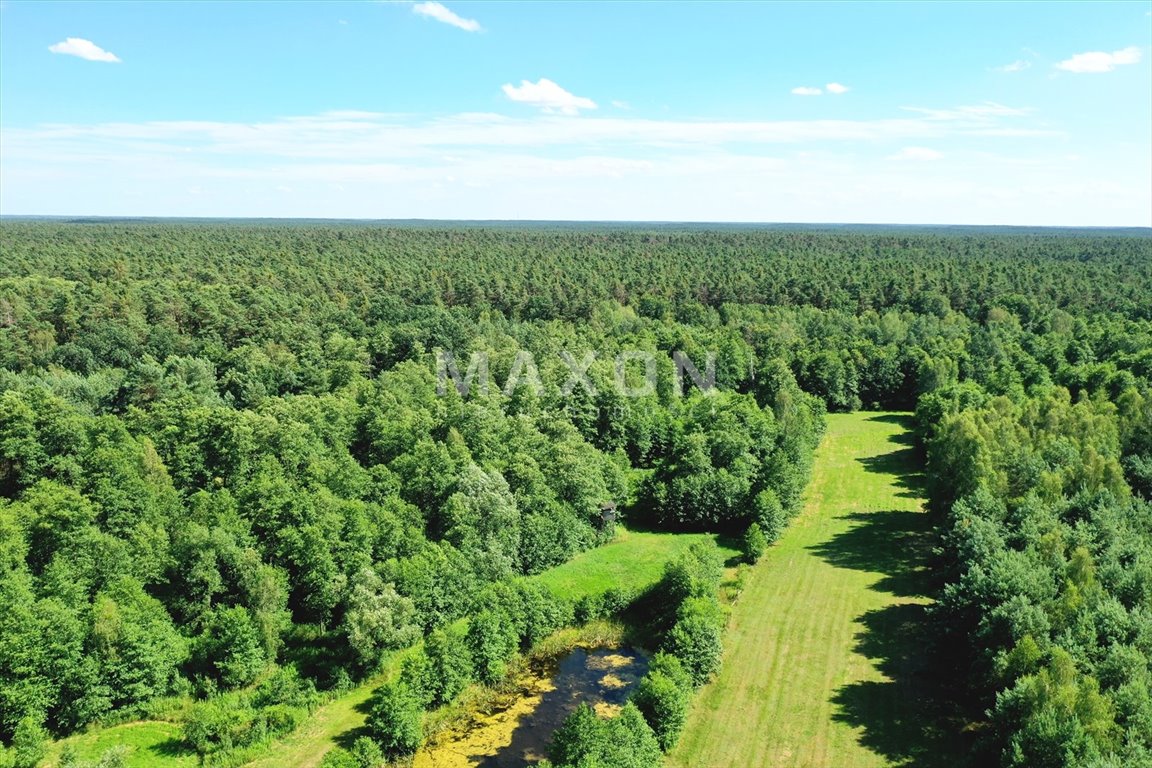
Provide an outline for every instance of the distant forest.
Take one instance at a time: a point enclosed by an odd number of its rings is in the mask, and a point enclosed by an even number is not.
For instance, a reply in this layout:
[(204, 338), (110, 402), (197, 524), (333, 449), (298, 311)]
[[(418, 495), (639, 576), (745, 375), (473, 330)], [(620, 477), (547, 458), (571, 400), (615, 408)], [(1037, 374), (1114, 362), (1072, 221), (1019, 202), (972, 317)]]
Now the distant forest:
[[(570, 605), (522, 581), (612, 537), (604, 509), (618, 507), (625, 525), (671, 531), (710, 531), (773, 542), (798, 508), (826, 411), (914, 410), (940, 536), (937, 655), (981, 741), (976, 766), (1152, 766), (1152, 239), (1145, 232), (632, 226), (478, 226), (5, 220), (0, 225), (0, 745), (0, 765), (36, 765), (45, 740), (80, 728), (182, 709), (186, 739), (208, 764), (235, 765), (249, 748), (296, 729), (321, 697), (374, 673), (387, 653), (426, 638), (422, 666), (382, 696), (373, 724), (382, 755), (407, 755), (420, 744), (410, 714), (451, 701), (469, 680), (496, 681), (507, 659), (558, 628), (617, 609), (634, 596), (611, 595), (596, 607)], [(664, 617), (659, 671), (669, 682), (612, 724), (573, 723), (555, 762), (570, 766), (600, 765), (583, 739), (642, 743), (630, 765), (653, 766), (677, 738), (656, 704), (710, 678), (718, 658), (714, 563), (699, 551), (663, 584), (680, 613)], [(437, 394), (436, 350), (486, 354), (501, 385), (524, 350), (537, 362), (544, 389)], [(628, 398), (614, 386), (618, 353), (653, 351), (658, 381), (653, 392)], [(675, 388), (673, 351), (700, 365), (715, 354), (717, 393)], [(560, 353), (595, 351), (587, 388), (561, 391), (569, 373)]]

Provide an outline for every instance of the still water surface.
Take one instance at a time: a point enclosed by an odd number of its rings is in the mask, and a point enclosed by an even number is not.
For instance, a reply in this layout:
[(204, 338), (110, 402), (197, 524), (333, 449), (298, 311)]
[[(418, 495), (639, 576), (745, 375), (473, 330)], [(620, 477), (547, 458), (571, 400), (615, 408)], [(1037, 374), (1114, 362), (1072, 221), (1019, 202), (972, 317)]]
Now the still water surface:
[(546, 757), (552, 734), (581, 702), (587, 702), (602, 714), (610, 715), (615, 713), (647, 670), (647, 658), (632, 648), (605, 648), (590, 650), (576, 648), (552, 665), (525, 676), (521, 681), (521, 695), (500, 711), (477, 717), (473, 727), (452, 739), (423, 750), (415, 756), (414, 768), (522, 768), (533, 765)]

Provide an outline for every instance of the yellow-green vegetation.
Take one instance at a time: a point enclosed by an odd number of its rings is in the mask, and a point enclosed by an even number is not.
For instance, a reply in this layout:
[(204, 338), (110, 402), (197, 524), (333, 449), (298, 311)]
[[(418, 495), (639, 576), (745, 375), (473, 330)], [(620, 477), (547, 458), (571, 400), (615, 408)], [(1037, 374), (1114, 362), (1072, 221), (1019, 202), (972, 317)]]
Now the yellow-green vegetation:
[(715, 681), (699, 692), (682, 738), (668, 762), (678, 768), (733, 768), (790, 766), (844, 768), (930, 761), (932, 735), (917, 639), (927, 599), (925, 563), (931, 526), (922, 506), (906, 417), (899, 414), (861, 413), (829, 415), (827, 432), (817, 454), (803, 510), (747, 577), (744, 592), (733, 610), (722, 670)]
[[(618, 622), (610, 620), (595, 620), (578, 627), (569, 627), (554, 633), (537, 644), (528, 655), (517, 660), (509, 671), (506, 681), (497, 687), (470, 684), (453, 703), (427, 715), (424, 722), (426, 745), (413, 759), (413, 768), (469, 768), (480, 757), (493, 757), (512, 743), (526, 717), (538, 721), (541, 715), (538, 709), (545, 698), (557, 689), (553, 675), (556, 661), (576, 648), (595, 649), (619, 647), (627, 642), (627, 628)], [(627, 667), (634, 664), (634, 658), (610, 654), (602, 659), (608, 666), (609, 672), (599, 683), (609, 688), (626, 683), (610, 674), (612, 666)], [(612, 711), (610, 706), (602, 705), (602, 711)]]

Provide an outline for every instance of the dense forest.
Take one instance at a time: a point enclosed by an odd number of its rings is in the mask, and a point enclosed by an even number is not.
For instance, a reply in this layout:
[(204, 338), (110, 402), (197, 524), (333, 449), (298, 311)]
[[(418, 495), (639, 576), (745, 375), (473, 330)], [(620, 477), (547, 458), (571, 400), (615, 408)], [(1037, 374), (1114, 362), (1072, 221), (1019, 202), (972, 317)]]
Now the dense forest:
[[(427, 227), (5, 221), (0, 227), (0, 738), (0, 765), (35, 766), (46, 741), (83, 727), (181, 710), (186, 740), (206, 764), (235, 765), (253, 748), (297, 727), (322, 698), (374, 673), (388, 652), (424, 642), (399, 678), (378, 693), (369, 723), (374, 736), (339, 758), (367, 765), (417, 749), (422, 711), (451, 702), (470, 681), (498, 682), (509, 660), (561, 626), (631, 610), (655, 637), (651, 669), (627, 708), (608, 721), (583, 708), (556, 734), (552, 762), (569, 768), (655, 766), (676, 740), (692, 691), (716, 672), (723, 632), (717, 553), (700, 548), (670, 565), (650, 595), (606, 594), (596, 605), (567, 603), (523, 580), (612, 538), (614, 508), (629, 527), (742, 536), (750, 559), (779, 535), (798, 508), (825, 411), (915, 409), (940, 536), (936, 643), (985, 756), (1006, 766), (1152, 766), (1152, 238), (1102, 233)], [(437, 377), (437, 352), (450, 351), (461, 366), (481, 352), (495, 386), (463, 395)], [(715, 392), (681, 384), (674, 353), (715, 364)], [(572, 361), (585, 355), (587, 385), (571, 387)], [(541, 386), (504, 386), (533, 364)], [(632, 387), (648, 363), (629, 354), (649, 353), (654, 387)]]

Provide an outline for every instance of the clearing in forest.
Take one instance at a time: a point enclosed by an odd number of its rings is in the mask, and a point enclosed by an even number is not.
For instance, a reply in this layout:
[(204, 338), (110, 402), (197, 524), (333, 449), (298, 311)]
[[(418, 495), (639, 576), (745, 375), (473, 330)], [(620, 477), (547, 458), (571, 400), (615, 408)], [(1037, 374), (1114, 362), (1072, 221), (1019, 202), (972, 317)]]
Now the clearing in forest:
[(669, 763), (677, 768), (774, 768), (781, 766), (845, 768), (899, 764), (935, 765), (947, 763), (948, 740), (937, 727), (937, 702), (924, 649), (924, 616), (931, 587), (926, 566), (933, 530), (922, 500), (917, 465), (906, 415), (862, 412), (829, 415), (827, 432), (817, 454), (803, 510), (749, 575), (726, 636), (725, 662), (719, 677), (697, 695), (685, 732)]

